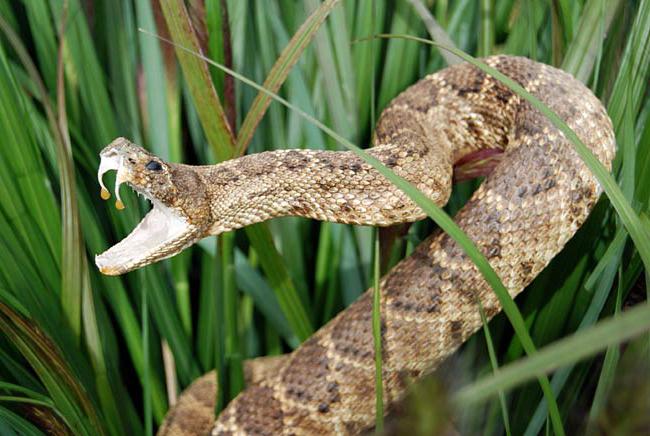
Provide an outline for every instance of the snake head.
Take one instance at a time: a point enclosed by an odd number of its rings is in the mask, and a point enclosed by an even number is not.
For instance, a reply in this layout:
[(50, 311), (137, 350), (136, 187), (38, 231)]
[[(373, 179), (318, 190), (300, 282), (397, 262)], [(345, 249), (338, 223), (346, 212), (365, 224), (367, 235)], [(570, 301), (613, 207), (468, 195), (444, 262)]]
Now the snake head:
[(152, 203), (153, 207), (129, 235), (121, 241), (106, 251), (96, 256), (95, 263), (102, 273), (109, 275), (119, 275), (172, 256), (206, 236), (210, 215), (209, 203), (206, 197), (206, 191), (202, 180), (195, 170), (190, 166), (165, 162), (153, 154), (123, 138), (118, 138), (102, 150), (100, 154), (101, 160), (98, 173), (102, 199), (107, 199), (111, 196), (102, 179), (105, 173), (111, 170), (117, 170), (115, 185), (116, 206), (119, 210), (124, 208), (119, 191), (120, 185), (124, 183)]

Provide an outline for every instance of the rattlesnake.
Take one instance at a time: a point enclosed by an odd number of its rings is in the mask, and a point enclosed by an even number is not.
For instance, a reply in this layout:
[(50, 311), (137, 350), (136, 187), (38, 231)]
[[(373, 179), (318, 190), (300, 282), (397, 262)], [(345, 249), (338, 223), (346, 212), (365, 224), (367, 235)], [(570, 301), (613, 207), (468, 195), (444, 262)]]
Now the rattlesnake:
[[(545, 117), (501, 83), (469, 64), (456, 65), (424, 78), (399, 95), (381, 115), (370, 153), (442, 206), (449, 197), (454, 163), (482, 149), (503, 150), (502, 159), (454, 219), (484, 254), (512, 296), (516, 295), (544, 268), (583, 223), (602, 190), (565, 137)], [(170, 256), (207, 235), (224, 232), (278, 216), (295, 215), (336, 222), (383, 226), (422, 219), (425, 213), (370, 166), (351, 153), (305, 150), (283, 150), (246, 156), (213, 166), (197, 167), (167, 163), (123, 138), (103, 149), (100, 176), (109, 169), (118, 169), (117, 187), (125, 181), (155, 204), (153, 210), (126, 239), (96, 258), (97, 265), (106, 274), (120, 274)], [(374, 354), (371, 324), (372, 297), (368, 291), (277, 365), (266, 379), (257, 380), (228, 405), (214, 425), (213, 434), (355, 434), (374, 423)], [(381, 325), (384, 396), (388, 408), (403, 396), (408, 383), (439, 365), (481, 326), (477, 297), (490, 318), (501, 310), (497, 298), (471, 261), (448, 235), (437, 231), (381, 280)], [(563, 71), (519, 57), (497, 56), (483, 60), (532, 92), (566, 122), (606, 167), (610, 167), (616, 149), (611, 121), (600, 102), (585, 86)], [(182, 398), (195, 400), (196, 408), (183, 408), (183, 401), (163, 427), (163, 432), (189, 433), (201, 415), (210, 417), (214, 382), (203, 394), (200, 382)]]

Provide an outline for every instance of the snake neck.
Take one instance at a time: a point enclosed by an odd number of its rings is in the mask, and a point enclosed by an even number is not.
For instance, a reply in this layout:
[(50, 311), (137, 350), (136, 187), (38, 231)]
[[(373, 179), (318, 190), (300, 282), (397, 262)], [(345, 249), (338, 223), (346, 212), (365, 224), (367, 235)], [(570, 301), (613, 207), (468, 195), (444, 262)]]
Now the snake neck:
[[(218, 234), (276, 217), (287, 216), (298, 216), (326, 221), (362, 225), (385, 226), (422, 219), (426, 215), (403, 192), (396, 188), (375, 170), (351, 152), (340, 152), (305, 150), (279, 150), (244, 157), (217, 165), (197, 169), (206, 187), (211, 206), (212, 224), (209, 234)], [(452, 169), (450, 153), (440, 153), (432, 143), (405, 143), (375, 145), (369, 152), (398, 174), (413, 184), (440, 205), (445, 204), (450, 193)]]

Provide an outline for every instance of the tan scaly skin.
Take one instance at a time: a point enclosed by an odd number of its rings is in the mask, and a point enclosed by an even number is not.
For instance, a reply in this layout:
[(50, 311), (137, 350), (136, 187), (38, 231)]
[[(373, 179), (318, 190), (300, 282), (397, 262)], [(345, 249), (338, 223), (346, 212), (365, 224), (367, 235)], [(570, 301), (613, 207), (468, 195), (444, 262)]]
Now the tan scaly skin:
[[(548, 264), (585, 220), (602, 190), (567, 140), (548, 120), (505, 86), (468, 64), (459, 64), (427, 77), (400, 94), (381, 115), (375, 134), (375, 146), (368, 151), (442, 206), (449, 198), (453, 165), (482, 150), (504, 151), (499, 163), (455, 218), (455, 222), (476, 243), (514, 298)], [(213, 166), (197, 167), (166, 163), (124, 139), (117, 139), (102, 152), (100, 175), (109, 169), (118, 169), (118, 184), (124, 181), (153, 201), (154, 209), (128, 238), (97, 257), (97, 265), (106, 274), (120, 274), (173, 255), (207, 235), (217, 234), (278, 216), (294, 215), (336, 222), (383, 226), (423, 219), (423, 212), (372, 168), (348, 152), (291, 150), (254, 154)], [(357, 434), (374, 423), (374, 354), (371, 324), (371, 293), (366, 293), (287, 357), (271, 375), (244, 390), (219, 416), (212, 434)], [(384, 397), (388, 411), (402, 397), (409, 382), (434, 369), (481, 326), (477, 298), (491, 318), (502, 308), (490, 287), (457, 244), (445, 234), (437, 231), (381, 280), (381, 296)], [(585, 86), (564, 72), (523, 58), (496, 56), (484, 60), (522, 85), (564, 119), (607, 168), (615, 153), (615, 139), (610, 121), (602, 105)], [(192, 434), (198, 412), (211, 416), (210, 407), (189, 409), (190, 414), (174, 413), (162, 429), (170, 433)]]

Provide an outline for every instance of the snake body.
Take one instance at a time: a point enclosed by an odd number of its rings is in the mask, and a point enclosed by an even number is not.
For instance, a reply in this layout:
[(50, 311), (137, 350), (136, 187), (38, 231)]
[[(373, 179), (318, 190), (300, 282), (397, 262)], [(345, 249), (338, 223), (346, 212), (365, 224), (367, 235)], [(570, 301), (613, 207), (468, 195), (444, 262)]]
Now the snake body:
[[(502, 84), (469, 64), (458, 64), (424, 78), (396, 97), (380, 117), (370, 153), (442, 206), (449, 198), (454, 163), (480, 150), (502, 150), (503, 157), (454, 220), (482, 251), (513, 297), (520, 293), (562, 248), (583, 223), (601, 193), (598, 183), (563, 135), (544, 116)], [(348, 152), (294, 150), (270, 152), (247, 156), (210, 167), (189, 167), (205, 192), (201, 194), (210, 205), (211, 221), (206, 234), (214, 234), (282, 215), (298, 215), (322, 220), (371, 225), (387, 225), (418, 220), (425, 216), (421, 209), (367, 164)], [(212, 434), (357, 434), (374, 423), (374, 354), (371, 321), (372, 298), (369, 290), (282, 361), (270, 376), (251, 385), (226, 407), (214, 424)], [(381, 280), (381, 326), (384, 396), (388, 409), (403, 397), (407, 384), (437, 367), (481, 326), (477, 298), (490, 318), (501, 310), (497, 297), (471, 261), (447, 234), (436, 231)], [(564, 120), (606, 167), (610, 167), (616, 149), (611, 122), (600, 102), (585, 86), (563, 71), (519, 57), (497, 56), (483, 60), (530, 91)], [(190, 414), (177, 413), (163, 425), (163, 432), (186, 432), (201, 409), (193, 407)], [(203, 410), (211, 417), (210, 403)]]

